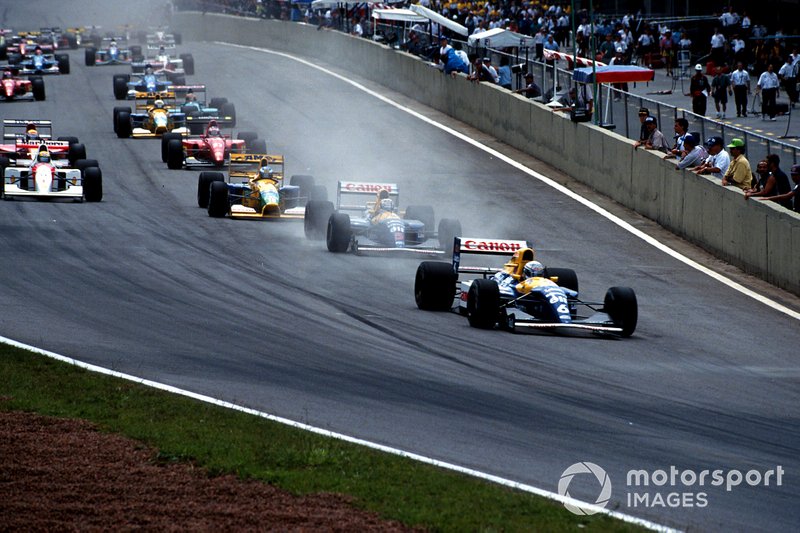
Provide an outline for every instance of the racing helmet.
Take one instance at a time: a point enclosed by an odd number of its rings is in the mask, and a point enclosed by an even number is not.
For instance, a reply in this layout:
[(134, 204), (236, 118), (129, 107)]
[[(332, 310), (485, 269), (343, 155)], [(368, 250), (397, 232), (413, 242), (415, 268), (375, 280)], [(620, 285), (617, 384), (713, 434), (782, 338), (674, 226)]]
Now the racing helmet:
[(39, 137), (38, 131), (35, 125), (36, 124), (28, 124), (26, 127), (26, 138), (30, 140), (31, 139), (38, 139)]
[(208, 131), (208, 136), (219, 136), (221, 135), (219, 127), (215, 124), (213, 124), (209, 126)]
[(389, 197), (389, 191), (385, 189), (381, 189), (378, 193), (378, 200), (388, 199)]
[(8, 70), (4, 70), (3, 73), (3, 78), (11, 78), (12, 76), (12, 72)]
[(380, 200), (380, 209), (386, 211), (393, 211), (394, 209), (394, 203), (392, 199), (387, 197)]
[(545, 269), (543, 265), (538, 261), (529, 261), (524, 265), (523, 271), (525, 278), (544, 277)]
[(41, 163), (49, 163), (51, 162), (51, 158), (50, 153), (46, 150), (40, 150), (38, 156), (37, 161)]
[(164, 101), (160, 99), (158, 99), (154, 101), (154, 106), (159, 109), (163, 108), (164, 106)]
[(264, 164), (260, 167), (259, 172), (259, 177), (262, 178), (271, 178), (273, 173), (273, 171), (271, 167), (265, 164)]
[(149, 75), (153, 74), (153, 69), (152, 65), (148, 64), (145, 67), (145, 74)]
[(196, 102), (197, 98), (192, 89), (189, 89), (186, 94), (185, 99), (186, 102)]
[(37, 45), (34, 51), (36, 55), (42, 55), (43, 53), (42, 49), (41, 47)]

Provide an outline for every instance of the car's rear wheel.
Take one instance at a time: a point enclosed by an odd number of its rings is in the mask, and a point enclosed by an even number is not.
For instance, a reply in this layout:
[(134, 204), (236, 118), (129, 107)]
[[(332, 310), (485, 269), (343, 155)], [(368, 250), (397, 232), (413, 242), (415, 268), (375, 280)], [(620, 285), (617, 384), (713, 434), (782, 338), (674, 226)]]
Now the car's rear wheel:
[(452, 254), (454, 245), (454, 237), (461, 236), (462, 232), (460, 221), (457, 219), (441, 219), (438, 226), (438, 237), (439, 247), (444, 250), (448, 254)]
[(210, 217), (221, 218), (227, 214), (230, 209), (228, 191), (228, 187), (225, 182), (216, 181), (211, 182), (209, 192), (208, 213)]
[(95, 66), (96, 62), (96, 54), (97, 50), (93, 47), (85, 48), (85, 66)]
[(311, 240), (322, 240), (326, 238), (327, 225), (330, 218), (335, 211), (333, 203), (329, 201), (318, 201), (310, 200), (306, 206), (304, 218), (304, 231), (307, 238)]
[(638, 305), (635, 293), (632, 288), (626, 287), (610, 287), (607, 292), (604, 301), (604, 311), (609, 315), (616, 326), (622, 328), (621, 336), (628, 337), (632, 335), (636, 328), (638, 320)]
[(171, 139), (167, 145), (167, 164), (169, 169), (179, 169), (183, 168), (184, 160), (184, 153), (182, 141), (179, 139)]
[(418, 266), (415, 279), (414, 295), (416, 303), (419, 309), (431, 311), (445, 311), (451, 308), (455, 294), (457, 276), (453, 269), (452, 264), (438, 261), (424, 261)]
[(299, 187), (299, 195), (301, 199), (301, 203), (306, 203), (309, 197), (310, 191), (314, 184), (314, 177), (310, 175), (292, 175), (290, 179), (290, 184)]
[(40, 77), (31, 77), (30, 79), (32, 86), (32, 92), (33, 96), (36, 101), (42, 101), (46, 99), (45, 87), (44, 80)]
[(210, 197), (210, 190), (212, 182), (224, 182), (224, 175), (220, 172), (214, 172), (204, 171), (199, 174), (197, 196), (198, 206), (202, 208), (208, 208)]
[(427, 232), (434, 232), (435, 224), (434, 210), (432, 206), (418, 205), (412, 205), (407, 208), (403, 218), (408, 219), (421, 221), (424, 225), (424, 230)]
[(102, 179), (102, 171), (96, 166), (92, 166), (84, 169), (82, 182), (84, 198), (88, 202), (97, 202), (101, 201), (103, 196)]
[(328, 220), (326, 244), (329, 251), (336, 253), (342, 253), (347, 251), (352, 236), (351, 232), (350, 219), (349, 215), (345, 213), (333, 213)]
[(75, 165), (77, 161), (82, 160), (86, 160), (86, 150), (85, 145), (79, 143), (75, 143), (69, 145), (68, 152), (68, 159), (71, 165)]
[(134, 45), (130, 46), (129, 51), (132, 57), (134, 57), (143, 56), (142, 49), (143, 48), (139, 45)]
[(59, 141), (66, 142), (64, 141), (69, 142), (70, 145), (76, 144), (80, 143), (78, 137), (72, 136), (60, 136), (56, 139)]
[(226, 119), (230, 117), (230, 126), (236, 126), (236, 111), (235, 106), (232, 102), (227, 102), (223, 104), (219, 110), (219, 116)]
[(545, 270), (545, 277), (555, 277), (558, 278), (556, 282), (559, 286), (579, 292), (579, 284), (576, 272), (572, 269), (547, 267)]
[(265, 139), (256, 139), (251, 143), (250, 148), (247, 149), (248, 153), (261, 154), (267, 154), (267, 147)]
[(57, 61), (58, 69), (61, 74), (70, 74), (70, 60), (68, 55), (64, 54), (60, 54), (55, 56)]
[(482, 329), (491, 329), (496, 325), (499, 314), (499, 306), (500, 302), (498, 285), (494, 280), (488, 279), (476, 279), (471, 284), (468, 292), (467, 305), (467, 315), (470, 326)]
[(245, 141), (245, 147), (249, 150), (251, 143), (258, 138), (258, 134), (256, 132), (246, 131), (240, 131), (237, 135), (237, 139)]
[(315, 185), (311, 187), (309, 192), (308, 201), (327, 201), (328, 199), (327, 188), (323, 185)]
[(225, 97), (214, 97), (210, 99), (209, 103), (209, 107), (212, 108), (216, 109), (219, 111), (224, 104), (228, 102), (228, 99)]
[(194, 62), (192, 54), (186, 53), (179, 56), (183, 63), (184, 71), (186, 75), (194, 75)]

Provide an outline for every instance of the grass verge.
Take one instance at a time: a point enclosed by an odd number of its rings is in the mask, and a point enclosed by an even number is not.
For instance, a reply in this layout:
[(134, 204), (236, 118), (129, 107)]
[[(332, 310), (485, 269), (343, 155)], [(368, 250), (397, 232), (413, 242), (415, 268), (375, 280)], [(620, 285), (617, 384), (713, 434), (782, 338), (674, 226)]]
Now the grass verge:
[(293, 428), (257, 417), (156, 390), (121, 379), (105, 376), (6, 345), (0, 346), (0, 410), (36, 412), (43, 415), (90, 420), (104, 431), (119, 433), (157, 448), (164, 461), (189, 461), (206, 468), (211, 475), (233, 473), (245, 479), (261, 480), (296, 494), (331, 492), (351, 495), (357, 506), (409, 525), (444, 531), (572, 531), (576, 529), (606, 531), (630, 531), (640, 529), (602, 515), (576, 516), (550, 500), (428, 465)]

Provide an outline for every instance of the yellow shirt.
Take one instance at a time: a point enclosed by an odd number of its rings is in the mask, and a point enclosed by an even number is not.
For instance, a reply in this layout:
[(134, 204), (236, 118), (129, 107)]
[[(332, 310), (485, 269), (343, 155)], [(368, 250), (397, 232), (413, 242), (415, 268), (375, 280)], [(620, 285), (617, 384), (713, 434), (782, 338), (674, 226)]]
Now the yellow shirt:
[(742, 153), (732, 160), (724, 177), (731, 185), (735, 185), (744, 190), (751, 188), (752, 174), (751, 168), (749, 162)]

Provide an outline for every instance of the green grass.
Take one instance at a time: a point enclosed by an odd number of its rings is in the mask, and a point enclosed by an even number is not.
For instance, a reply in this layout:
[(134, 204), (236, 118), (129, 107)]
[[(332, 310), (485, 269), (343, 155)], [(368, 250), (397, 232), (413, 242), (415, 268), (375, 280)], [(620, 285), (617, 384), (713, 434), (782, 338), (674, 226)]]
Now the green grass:
[(456, 473), (293, 428), (261, 418), (148, 388), (131, 382), (94, 373), (10, 346), (0, 344), (0, 410), (34, 412), (49, 416), (85, 419), (95, 423), (104, 431), (122, 434), (158, 449), (160, 461), (190, 461), (207, 469), (211, 475), (233, 473), (245, 479), (261, 480), (295, 493), (335, 492), (352, 496), (355, 505), (409, 525), (444, 531), (562, 531), (577, 530), (627, 531), (639, 529), (605, 516), (578, 517), (555, 502)]

